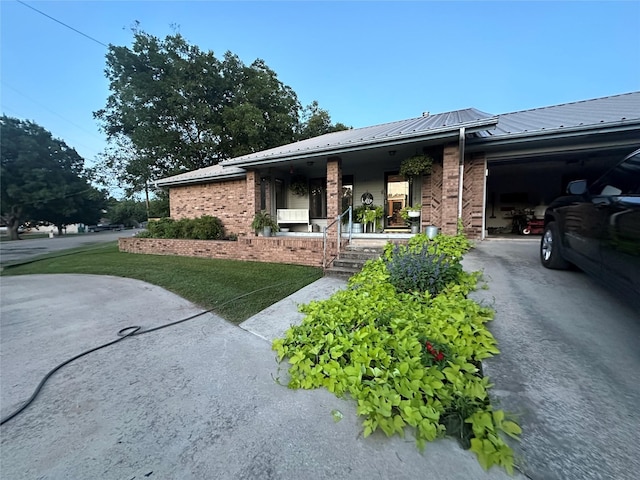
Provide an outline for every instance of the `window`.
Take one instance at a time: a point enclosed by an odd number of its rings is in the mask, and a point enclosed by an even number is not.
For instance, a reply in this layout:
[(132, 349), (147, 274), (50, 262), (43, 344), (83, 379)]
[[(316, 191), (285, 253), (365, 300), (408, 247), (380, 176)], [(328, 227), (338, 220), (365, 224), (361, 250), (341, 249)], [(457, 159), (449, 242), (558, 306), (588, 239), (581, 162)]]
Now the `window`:
[(316, 178), (314, 179), (310, 179), (309, 184), (309, 202), (310, 218), (326, 218), (327, 214), (326, 193), (326, 178)]

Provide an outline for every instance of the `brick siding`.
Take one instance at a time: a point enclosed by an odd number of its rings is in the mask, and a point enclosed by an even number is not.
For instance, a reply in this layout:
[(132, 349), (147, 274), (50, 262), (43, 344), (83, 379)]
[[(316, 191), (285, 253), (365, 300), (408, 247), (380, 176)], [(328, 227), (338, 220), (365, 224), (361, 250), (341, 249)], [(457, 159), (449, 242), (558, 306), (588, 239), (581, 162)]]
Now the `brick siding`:
[(233, 234), (240, 235), (253, 234), (250, 227), (255, 211), (256, 203), (256, 188), (259, 196), (259, 177), (255, 175), (250, 175), (255, 189), (249, 188), (252, 184), (244, 179), (195, 185), (182, 186), (170, 188), (170, 216), (175, 219), (188, 218), (197, 218), (205, 215), (209, 215), (219, 218), (222, 222), (227, 235)]
[(459, 152), (458, 143), (445, 146), (443, 155), (442, 190), (442, 217), (441, 232), (450, 235), (455, 235), (457, 231), (458, 199), (459, 189)]
[[(132, 238), (119, 238), (119, 249), (123, 252), (143, 254), (172, 255), (221, 259), (230, 259), (261, 262), (280, 263), (322, 267), (323, 255), (323, 242), (321, 238), (266, 237), (246, 236), (233, 241), (166, 239)], [(337, 241), (327, 241), (327, 250), (337, 251)]]
[(463, 184), (463, 212), (462, 216), (465, 235), (469, 238), (474, 239), (482, 239), (482, 230), (484, 210), (484, 185), (485, 179), (486, 163), (484, 154), (475, 154), (465, 160), (465, 164)]

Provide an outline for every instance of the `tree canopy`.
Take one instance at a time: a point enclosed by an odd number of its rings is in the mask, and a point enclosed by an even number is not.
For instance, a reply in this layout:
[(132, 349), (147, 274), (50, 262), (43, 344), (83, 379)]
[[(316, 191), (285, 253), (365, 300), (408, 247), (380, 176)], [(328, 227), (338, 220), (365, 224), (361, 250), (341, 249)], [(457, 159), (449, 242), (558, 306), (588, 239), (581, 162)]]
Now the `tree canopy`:
[(35, 123), (21, 120), (3, 115), (0, 119), (0, 135), (2, 139), (0, 146), (0, 172), (1, 220), (8, 228), (12, 239), (18, 239), (17, 229), (22, 223), (39, 224), (52, 223), (60, 229), (64, 226), (74, 223), (94, 223), (100, 216), (100, 212), (104, 205), (105, 195), (92, 186), (84, 169), (84, 161), (80, 155), (63, 141), (52, 137), (51, 133)]
[(303, 110), (294, 91), (279, 80), (277, 74), (258, 58), (248, 67), (234, 54), (227, 52), (221, 60), (212, 53), (190, 44), (179, 34), (169, 35), (164, 40), (135, 29), (133, 47), (110, 45), (106, 58), (106, 73), (111, 92), (103, 109), (94, 112), (94, 117), (99, 120), (110, 144), (103, 157), (103, 169), (114, 172), (128, 194), (144, 191), (152, 180), (216, 164), (222, 160), (278, 146), (345, 127), (341, 124), (332, 125), (328, 112), (319, 108), (317, 101)]

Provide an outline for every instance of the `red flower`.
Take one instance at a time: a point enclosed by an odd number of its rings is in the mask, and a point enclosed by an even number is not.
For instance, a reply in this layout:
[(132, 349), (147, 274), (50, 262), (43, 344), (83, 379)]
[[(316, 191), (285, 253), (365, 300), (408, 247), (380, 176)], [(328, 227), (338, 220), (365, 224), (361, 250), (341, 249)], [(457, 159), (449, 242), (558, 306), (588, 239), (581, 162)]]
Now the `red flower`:
[(435, 359), (437, 361), (440, 361), (444, 359), (444, 354), (441, 352), (437, 352), (437, 356), (436, 354)]

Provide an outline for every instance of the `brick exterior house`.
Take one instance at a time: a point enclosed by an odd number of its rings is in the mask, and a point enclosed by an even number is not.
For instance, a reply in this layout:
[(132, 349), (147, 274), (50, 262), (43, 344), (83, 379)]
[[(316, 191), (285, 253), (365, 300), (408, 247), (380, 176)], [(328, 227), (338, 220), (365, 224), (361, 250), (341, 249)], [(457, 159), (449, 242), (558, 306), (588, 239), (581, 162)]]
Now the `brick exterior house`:
[[(421, 204), (420, 227), (435, 225), (445, 234), (455, 234), (459, 218), (467, 236), (477, 240), (483, 239), (493, 224), (510, 222), (505, 209), (519, 207), (514, 199), (526, 202), (531, 207), (561, 193), (568, 180), (600, 174), (624, 154), (640, 145), (640, 92), (499, 115), (491, 115), (472, 109), (429, 115), (393, 123), (337, 132), (225, 161), (218, 165), (160, 180), (156, 185), (169, 189), (171, 217), (177, 219), (210, 215), (220, 218), (228, 234), (236, 234), (240, 240), (231, 246), (208, 247), (194, 243), (178, 247), (186, 254), (318, 265), (322, 265), (323, 249), (328, 249), (333, 256), (337, 253), (337, 224), (330, 224), (344, 210), (347, 191), (355, 208), (364, 194), (373, 196), (375, 204), (383, 207), (385, 214), (380, 237), (389, 238), (387, 231), (399, 232), (390, 221), (399, 207)], [(292, 231), (272, 238), (256, 237), (250, 226), (254, 213), (262, 208), (276, 217), (279, 209), (309, 209), (310, 225), (285, 225)], [(401, 160), (423, 152), (434, 159), (431, 173), (407, 185), (398, 176)], [(308, 179), (309, 191), (306, 196), (295, 195), (288, 188), (294, 176)], [(127, 251), (149, 250), (152, 242), (140, 242), (134, 249), (130, 238)], [(323, 245), (322, 231), (328, 224), (328, 245)], [(154, 248), (164, 251), (163, 241), (154, 241)], [(394, 192), (398, 188), (405, 188), (400, 194)]]

